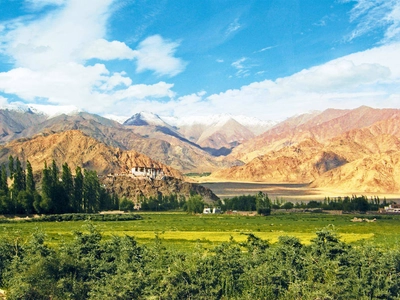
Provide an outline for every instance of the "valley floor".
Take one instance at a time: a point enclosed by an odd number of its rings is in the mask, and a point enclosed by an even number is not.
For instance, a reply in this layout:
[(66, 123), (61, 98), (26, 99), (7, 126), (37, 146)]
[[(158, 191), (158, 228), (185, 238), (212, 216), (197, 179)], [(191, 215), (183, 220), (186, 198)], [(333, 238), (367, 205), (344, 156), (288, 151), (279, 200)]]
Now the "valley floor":
[(311, 188), (308, 183), (301, 183), (297, 184), (289, 183), (272, 183), (250, 182), (246, 182), (228, 181), (224, 182), (212, 181), (208, 181), (204, 178), (202, 178), (200, 184), (212, 190), (220, 199), (243, 195), (256, 194), (261, 191), (268, 194), (271, 199), (280, 198), (289, 201), (299, 201), (322, 200), (326, 197), (331, 197), (359, 195), (364, 195), (368, 197), (372, 197), (377, 196), (381, 199), (385, 198), (389, 200), (397, 202), (400, 201), (400, 193), (392, 194), (368, 193), (353, 191), (347, 191), (317, 188)]

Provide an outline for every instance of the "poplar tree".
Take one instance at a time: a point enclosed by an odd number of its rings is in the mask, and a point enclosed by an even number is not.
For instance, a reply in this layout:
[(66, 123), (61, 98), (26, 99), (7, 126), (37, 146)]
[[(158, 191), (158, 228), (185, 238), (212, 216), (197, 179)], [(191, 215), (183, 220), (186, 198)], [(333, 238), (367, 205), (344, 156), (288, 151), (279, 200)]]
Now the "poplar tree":
[(29, 161), (30, 160), (27, 160), (26, 175), (26, 190), (27, 192), (32, 194), (33, 195), (35, 191), (35, 184), (34, 180), (32, 167)]
[(8, 167), (9, 167), (10, 178), (12, 179), (14, 174), (14, 159), (12, 155), (10, 155), (9, 158), (9, 163)]
[(73, 209), (75, 209), (74, 200), (74, 184), (72, 175), (71, 170), (66, 162), (62, 166), (62, 177), (61, 175), (62, 181), (62, 185), (68, 205), (66, 205), (67, 210), (71, 210), (71, 208), (73, 212), (77, 212)]
[(13, 175), (14, 180), (13, 185), (13, 190), (14, 196), (18, 196), (17, 195), (20, 191), (25, 190), (25, 175), (20, 161), (18, 157), (15, 161), (16, 164), (15, 169)]
[(82, 212), (83, 206), (82, 200), (83, 192), (83, 177), (81, 167), (77, 166), (75, 171), (74, 188), (73, 207), (73, 211), (76, 212)]
[(42, 200), (40, 204), (41, 211), (45, 213), (52, 212), (53, 207), (52, 196), (52, 180), (51, 171), (52, 170), (47, 167), (47, 163), (45, 161), (44, 166), (44, 168), (42, 172), (43, 176), (42, 177)]
[(6, 166), (3, 164), (1, 168), (0, 186), (0, 190), (6, 195), (8, 195), (8, 190), (9, 192), (8, 185), (8, 178), (7, 173)]
[(90, 213), (98, 211), (100, 206), (100, 185), (98, 180), (97, 173), (94, 171), (84, 170), (83, 193), (83, 195), (84, 211)]

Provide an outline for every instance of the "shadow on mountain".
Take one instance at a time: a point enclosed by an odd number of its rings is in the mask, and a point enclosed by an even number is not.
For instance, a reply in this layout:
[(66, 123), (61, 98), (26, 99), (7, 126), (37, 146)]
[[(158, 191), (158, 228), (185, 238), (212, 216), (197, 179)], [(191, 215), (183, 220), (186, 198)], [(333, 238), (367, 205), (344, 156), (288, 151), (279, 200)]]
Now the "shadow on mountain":
[(211, 155), (216, 157), (221, 156), (225, 156), (229, 155), (232, 151), (232, 148), (228, 148), (224, 147), (218, 149), (207, 147), (202, 148), (202, 149)]
[(164, 133), (164, 134), (172, 136), (182, 141), (200, 149), (202, 149), (200, 146), (195, 143), (194, 143), (183, 137), (177, 133), (170, 129), (166, 127), (160, 126), (156, 126), (156, 131)]

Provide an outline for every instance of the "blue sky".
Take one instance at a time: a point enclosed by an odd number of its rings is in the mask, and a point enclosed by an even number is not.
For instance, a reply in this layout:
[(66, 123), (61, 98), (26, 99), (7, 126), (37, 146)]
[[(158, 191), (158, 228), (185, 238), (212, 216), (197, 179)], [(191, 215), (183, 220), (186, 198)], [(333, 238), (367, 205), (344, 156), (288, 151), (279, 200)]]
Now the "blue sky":
[(68, 110), (73, 107), (107, 116), (128, 117), (136, 112), (149, 111), (164, 116), (186, 117), (225, 113), (252, 116), (265, 120), (281, 120), (296, 114), (329, 108), (353, 108), (363, 105), (400, 108), (400, 0), (285, 0), (250, 0), (246, 1), (210, 0), (195, 1), (181, 0), (84, 0), (0, 0), (0, 107), (22, 103), (45, 110)]

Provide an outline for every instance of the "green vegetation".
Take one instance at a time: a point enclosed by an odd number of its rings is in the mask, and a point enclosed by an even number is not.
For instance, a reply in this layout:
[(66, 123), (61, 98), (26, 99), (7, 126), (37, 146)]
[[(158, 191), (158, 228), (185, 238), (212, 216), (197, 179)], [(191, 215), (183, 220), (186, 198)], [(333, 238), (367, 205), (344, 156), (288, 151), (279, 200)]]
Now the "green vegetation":
[(307, 203), (303, 202), (292, 203), (279, 198), (271, 200), (266, 193), (259, 192), (257, 195), (248, 195), (236, 196), (232, 198), (227, 198), (222, 202), (219, 203), (223, 210), (230, 210), (253, 211), (257, 210), (261, 215), (260, 210), (261, 207), (269, 211), (272, 209), (290, 209), (295, 208), (299, 209), (318, 208), (325, 210), (341, 210), (345, 212), (355, 212), (378, 211), (378, 209), (388, 204), (385, 198), (381, 203), (380, 198), (376, 196), (369, 199), (365, 196), (358, 196), (354, 195), (351, 197), (347, 196), (343, 197), (327, 197), (322, 201), (318, 201), (312, 200)]
[(36, 231), (23, 243), (10, 237), (0, 240), (0, 286), (7, 291), (7, 299), (192, 299), (398, 299), (400, 295), (400, 251), (396, 249), (383, 251), (373, 246), (356, 247), (342, 242), (334, 230), (328, 227), (317, 231), (313, 239), (306, 245), (295, 237), (281, 236), (275, 244), (261, 239), (256, 234), (250, 233), (245, 234), (242, 243), (232, 239), (207, 249), (198, 244), (193, 252), (169, 250), (158, 236), (150, 243), (146, 245), (139, 244), (134, 238), (127, 235), (119, 236), (115, 235), (107, 239), (94, 226), (89, 224), (84, 232), (75, 231), (68, 242), (63, 242), (57, 247), (51, 247), (46, 243), (47, 237), (41, 231)]
[[(90, 213), (97, 212), (101, 210), (118, 209), (118, 199), (114, 196), (108, 194), (101, 186), (95, 171), (86, 170), (82, 171), (80, 167), (76, 167), (74, 178), (69, 167), (65, 162), (62, 167), (62, 172), (53, 160), (51, 168), (45, 163), (42, 171), (41, 188), (40, 192), (36, 190), (36, 186), (31, 165), (29, 161), (26, 162), (26, 171), (23, 167), (19, 159), (9, 156), (8, 171), (4, 165), (1, 167), (0, 186), (0, 214), (30, 214), (34, 213), (45, 214), (80, 213)], [(8, 181), (12, 182), (10, 189)]]
[(193, 173), (185, 173), (184, 175), (188, 177), (207, 177), (211, 175), (211, 172), (196, 173), (192, 172)]
[[(99, 229), (106, 238), (116, 235), (121, 236), (126, 235), (133, 236), (142, 243), (151, 244), (157, 232), (164, 241), (164, 245), (170, 249), (193, 252), (198, 242), (204, 247), (209, 248), (217, 245), (224, 241), (228, 241), (232, 235), (238, 242), (245, 239), (244, 233), (253, 233), (260, 237), (273, 243), (277, 241), (279, 236), (285, 235), (298, 237), (302, 243), (307, 244), (314, 238), (317, 230), (330, 225), (334, 225), (338, 233), (345, 241), (357, 246), (364, 244), (369, 244), (384, 249), (394, 249), (400, 244), (400, 233), (397, 229), (400, 220), (400, 216), (394, 215), (334, 215), (315, 213), (286, 213), (278, 214), (274, 213), (267, 217), (257, 216), (249, 216), (236, 214), (228, 215), (195, 215), (184, 213), (155, 213), (140, 212), (141, 220), (129, 221), (98, 222), (91, 216), (92, 223)], [(21, 242), (25, 242), (34, 229), (38, 228), (45, 233), (47, 237), (46, 241), (52, 245), (57, 245), (64, 241), (70, 241), (72, 238), (71, 231), (81, 231), (85, 221), (45, 222), (37, 222), (18, 220), (0, 224), (0, 239), (10, 237), (17, 239)], [(376, 222), (369, 223), (365, 222), (359, 223), (354, 223), (350, 221), (354, 216), (370, 219), (377, 218)]]
[(230, 198), (224, 199), (224, 202), (220, 202), (219, 204), (223, 210), (228, 211), (226, 210), (247, 211), (257, 211), (258, 214), (263, 215), (268, 215), (271, 213), (272, 203), (267, 194), (260, 192), (256, 195), (249, 195), (237, 196)]

